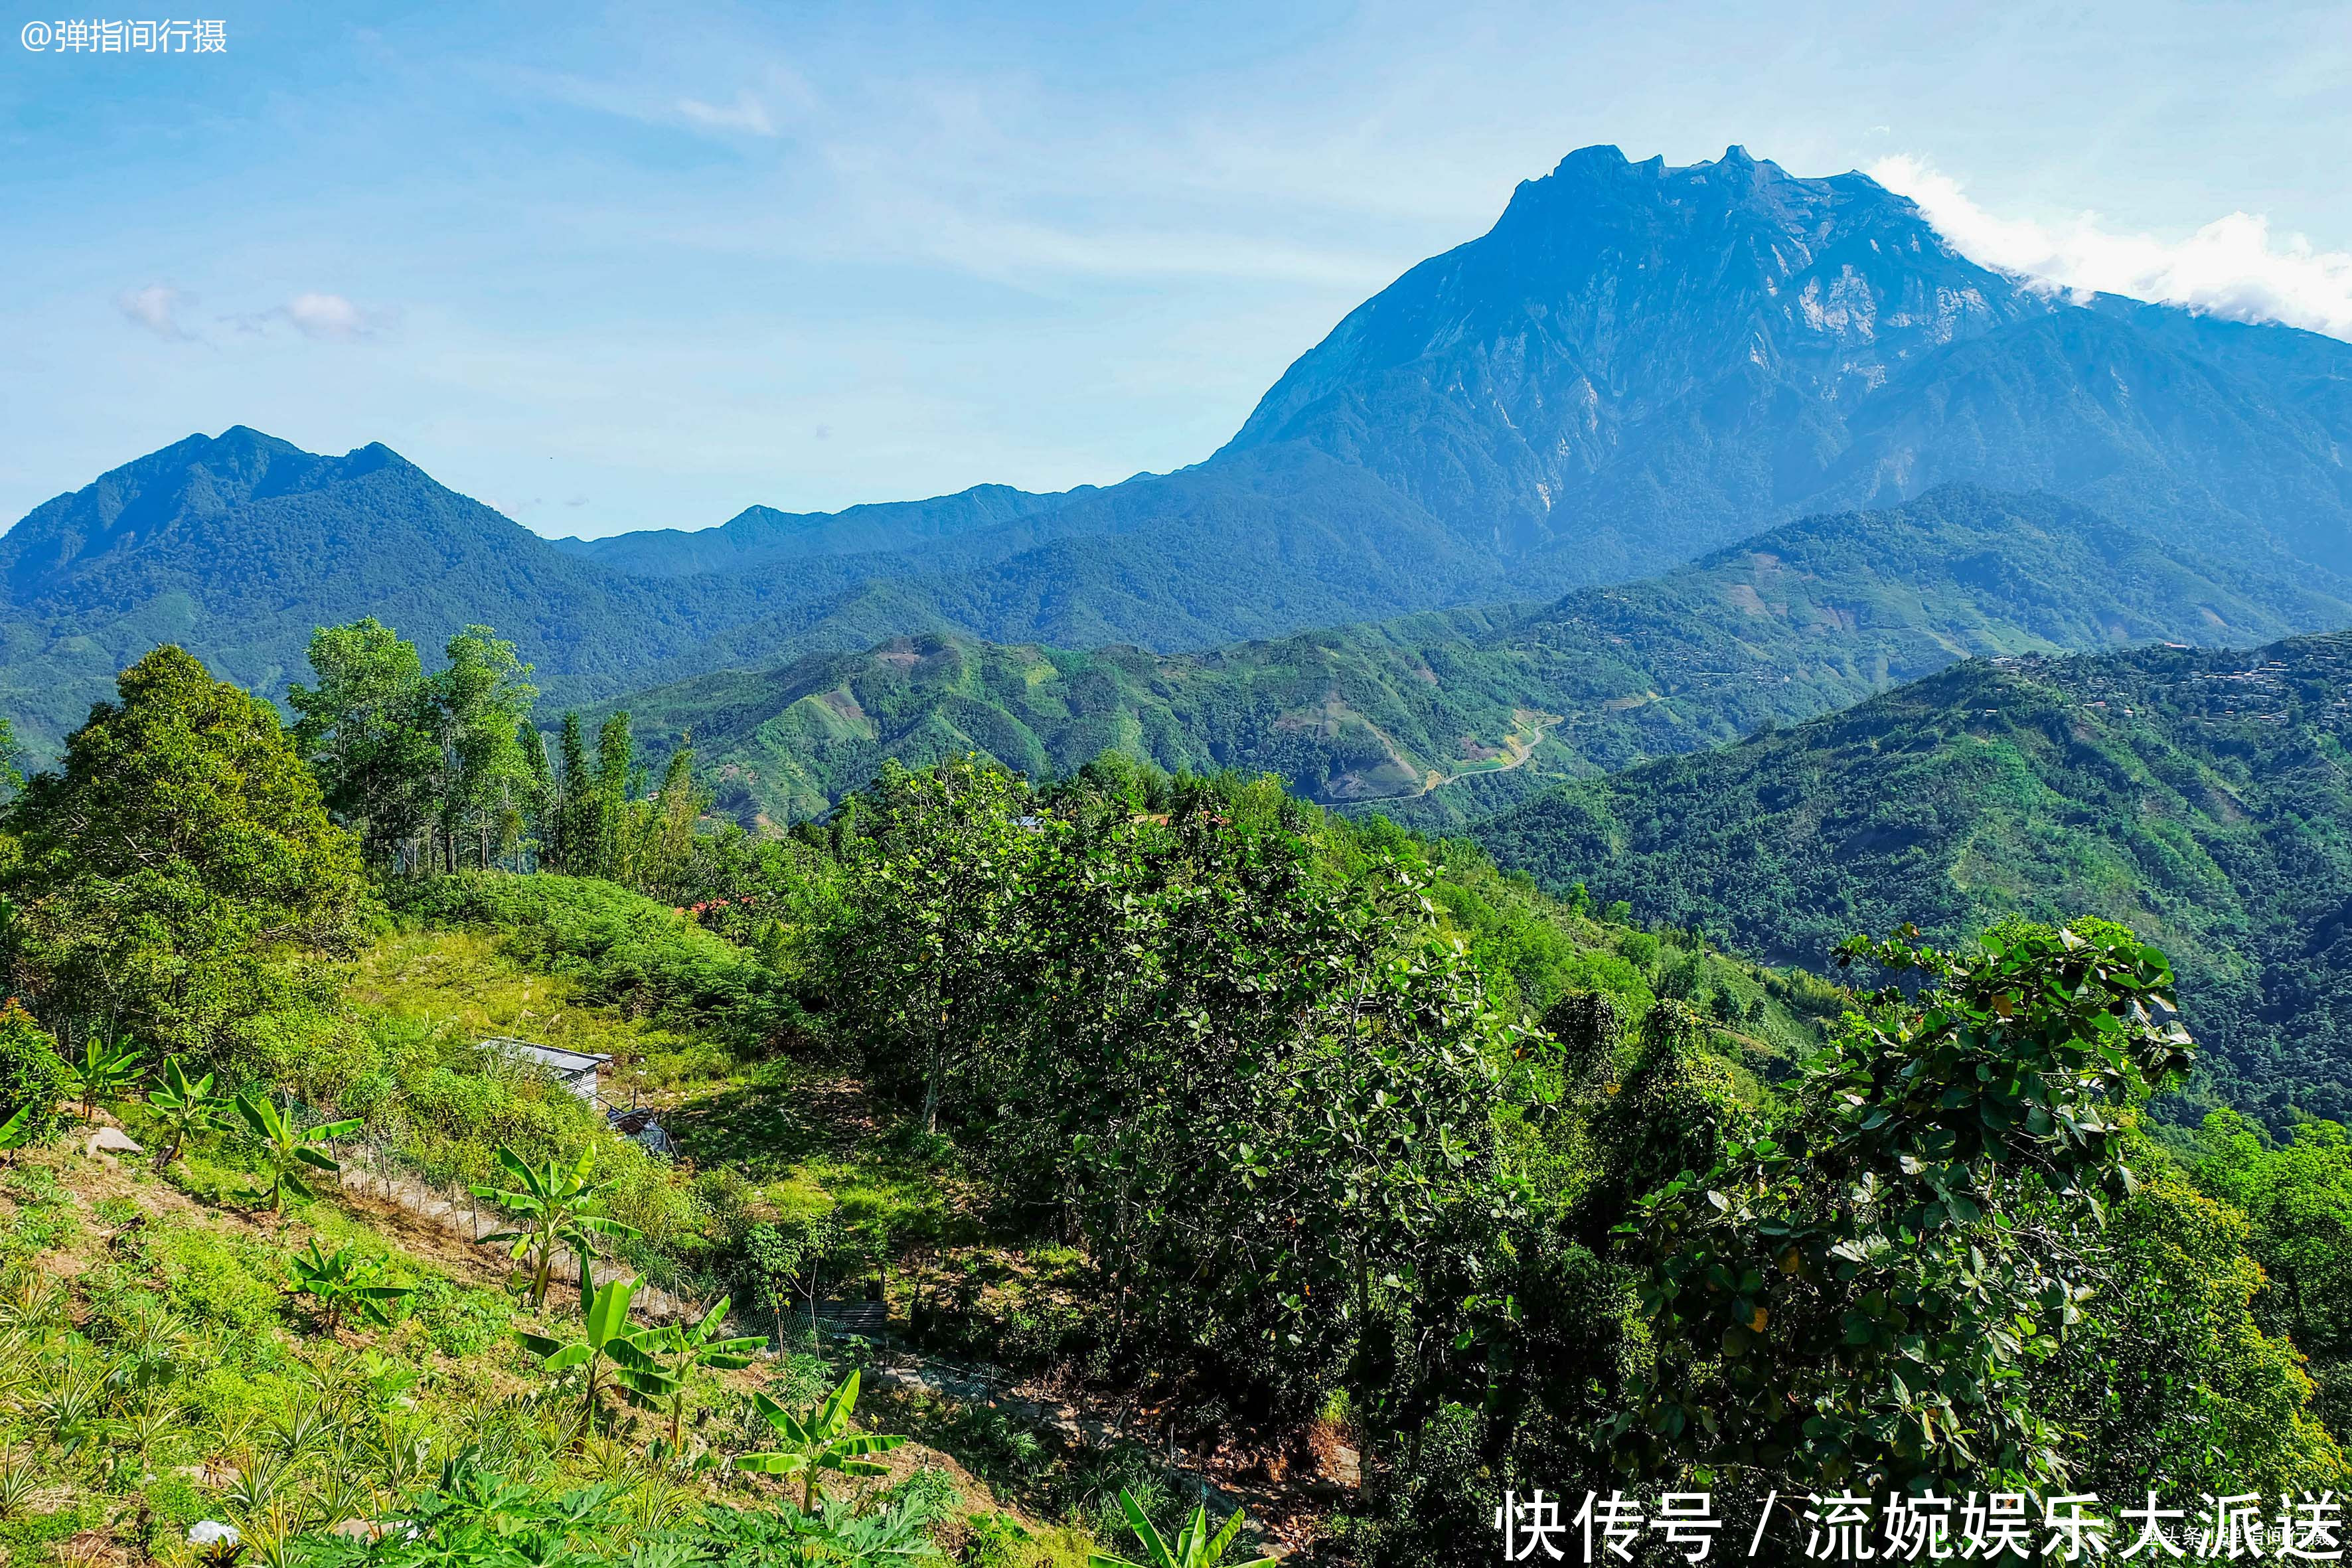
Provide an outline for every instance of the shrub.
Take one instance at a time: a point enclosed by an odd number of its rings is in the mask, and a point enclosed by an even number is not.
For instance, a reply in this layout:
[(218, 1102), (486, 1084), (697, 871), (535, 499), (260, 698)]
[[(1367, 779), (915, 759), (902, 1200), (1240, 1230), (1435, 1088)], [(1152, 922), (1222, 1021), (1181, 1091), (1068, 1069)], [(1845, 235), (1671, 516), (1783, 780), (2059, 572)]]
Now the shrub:
[(0, 1121), (14, 1115), (19, 1108), (32, 1107), (27, 1124), (28, 1142), (52, 1136), (60, 1125), (59, 1106), (70, 1078), (52, 1037), (18, 1002), (12, 998), (0, 1010)]

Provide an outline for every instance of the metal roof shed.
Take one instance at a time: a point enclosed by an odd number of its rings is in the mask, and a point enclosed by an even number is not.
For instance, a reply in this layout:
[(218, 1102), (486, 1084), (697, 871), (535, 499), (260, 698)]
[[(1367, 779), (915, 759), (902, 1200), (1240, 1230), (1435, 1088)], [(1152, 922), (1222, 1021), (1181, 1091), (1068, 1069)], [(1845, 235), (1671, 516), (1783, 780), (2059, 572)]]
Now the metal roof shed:
[(572, 1094), (593, 1102), (598, 1097), (600, 1070), (612, 1060), (609, 1055), (590, 1054), (564, 1049), (513, 1037), (493, 1037), (481, 1041), (483, 1048), (543, 1066)]

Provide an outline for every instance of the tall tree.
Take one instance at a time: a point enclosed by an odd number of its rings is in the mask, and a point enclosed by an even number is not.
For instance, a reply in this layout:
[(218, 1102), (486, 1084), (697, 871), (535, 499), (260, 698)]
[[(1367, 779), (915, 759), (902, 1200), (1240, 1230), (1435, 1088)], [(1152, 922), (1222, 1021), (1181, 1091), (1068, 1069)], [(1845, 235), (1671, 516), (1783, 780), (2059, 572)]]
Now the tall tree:
[(288, 700), (301, 716), (294, 730), (295, 744), (317, 772), (329, 810), (357, 835), (370, 862), (384, 865), (402, 854), (436, 817), (439, 750), (434, 697), (415, 647), (372, 616), (349, 625), (317, 629), (308, 653), (318, 684), (290, 686)]
[(710, 805), (710, 795), (695, 781), (690, 733), (682, 741), (667, 763), (662, 783), (645, 809), (646, 819), (640, 836), (641, 856), (633, 884), (658, 897), (685, 897), (689, 889), (684, 879), (694, 857), (698, 825)]
[(600, 728), (593, 783), (594, 813), (593, 817), (595, 874), (616, 879), (626, 879), (631, 849), (627, 809), (632, 793), (631, 782), (635, 770), (629, 713), (624, 710), (609, 716)]
[(478, 864), (486, 868), (518, 844), (533, 778), (530, 761), (519, 740), (538, 692), (526, 679), (531, 669), (518, 660), (513, 644), (498, 638), (490, 627), (472, 625), (446, 644), (447, 667), (432, 679), (442, 755), (440, 811), (446, 865), (453, 870), (458, 862), (460, 837), (471, 839)]
[(589, 761), (583, 729), (576, 710), (567, 710), (562, 717), (553, 800), (543, 830), (546, 856), (553, 868), (571, 875), (589, 875), (595, 867), (594, 847), (598, 839), (593, 773)]
[(214, 1054), (226, 1029), (279, 1001), (311, 955), (350, 953), (357, 942), (362, 885), (356, 844), (330, 820), (315, 777), (298, 754), (271, 706), (215, 678), (186, 650), (166, 646), (151, 653), (118, 678), (119, 700), (94, 705), (89, 721), (68, 739), (61, 768), (35, 776), (5, 814), (22, 851), (0, 880), (17, 914), (8, 943), (16, 990), (59, 1035), (124, 1034), (203, 1059)]

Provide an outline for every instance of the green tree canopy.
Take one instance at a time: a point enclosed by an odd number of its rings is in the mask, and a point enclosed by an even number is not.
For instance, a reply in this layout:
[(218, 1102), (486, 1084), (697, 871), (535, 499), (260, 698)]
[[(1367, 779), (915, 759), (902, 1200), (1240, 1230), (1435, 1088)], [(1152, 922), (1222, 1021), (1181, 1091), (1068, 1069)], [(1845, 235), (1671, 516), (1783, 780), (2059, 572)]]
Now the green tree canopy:
[(302, 961), (353, 950), (363, 889), (353, 839), (330, 821), (318, 785), (269, 705), (216, 679), (183, 648), (163, 647), (121, 674), (117, 700), (94, 705), (89, 722), (68, 738), (60, 768), (36, 775), (6, 812), (20, 854), (5, 874), (5, 892), (17, 911), (8, 952), (19, 990), (59, 1033), (96, 1028), (205, 1058), (229, 1026), (270, 1006), (298, 983)]
[(371, 861), (384, 863), (415, 839), (436, 815), (433, 789), (439, 752), (434, 697), (415, 647), (371, 616), (346, 626), (319, 628), (308, 650), (318, 685), (289, 687), (288, 700), (301, 716), (294, 731), (296, 745), (313, 763), (329, 809), (358, 836)]

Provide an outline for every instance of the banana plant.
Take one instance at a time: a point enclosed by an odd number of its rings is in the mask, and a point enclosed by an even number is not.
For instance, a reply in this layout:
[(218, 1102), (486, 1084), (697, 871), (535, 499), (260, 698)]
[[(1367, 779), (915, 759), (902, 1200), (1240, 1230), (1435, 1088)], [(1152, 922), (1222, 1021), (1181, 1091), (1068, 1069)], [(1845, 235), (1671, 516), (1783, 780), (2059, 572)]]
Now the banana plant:
[(599, 1395), (607, 1385), (602, 1374), (609, 1363), (616, 1383), (635, 1400), (658, 1402), (670, 1398), (677, 1386), (654, 1356), (637, 1342), (651, 1331), (630, 1323), (631, 1300), (639, 1280), (615, 1279), (598, 1289), (594, 1284), (586, 1258), (581, 1263), (579, 1333), (560, 1338), (518, 1329), (518, 1339), (549, 1373), (559, 1373), (575, 1366), (586, 1367), (583, 1432), (593, 1426)]
[(289, 1112), (281, 1112), (272, 1101), (242, 1092), (232, 1102), (248, 1129), (262, 1141), (271, 1179), (267, 1188), (249, 1191), (247, 1197), (269, 1199), (273, 1214), (282, 1217), (289, 1194), (308, 1201), (316, 1195), (302, 1174), (305, 1167), (331, 1173), (340, 1173), (341, 1166), (320, 1146), (360, 1129), (362, 1121), (355, 1118), (306, 1129), (299, 1128)]
[(631, 1391), (632, 1402), (649, 1408), (666, 1409), (668, 1418), (668, 1446), (672, 1456), (679, 1450), (687, 1384), (699, 1370), (738, 1370), (749, 1365), (767, 1342), (764, 1337), (718, 1338), (732, 1300), (723, 1297), (691, 1328), (675, 1324), (643, 1331), (635, 1341), (640, 1349), (655, 1358), (674, 1386), (665, 1401)]
[(163, 1083), (147, 1095), (147, 1103), (163, 1117), (167, 1132), (155, 1158), (158, 1172), (167, 1169), (192, 1135), (220, 1130), (219, 1113), (230, 1101), (211, 1092), (215, 1078), (210, 1072), (192, 1082), (186, 1076), (181, 1059), (174, 1055), (164, 1063)]
[(859, 1391), (860, 1373), (854, 1369), (814, 1413), (797, 1418), (763, 1392), (755, 1392), (752, 1398), (759, 1415), (785, 1444), (779, 1449), (738, 1455), (733, 1462), (738, 1469), (781, 1476), (800, 1476), (803, 1483), (802, 1510), (814, 1512), (824, 1496), (820, 1478), (825, 1473), (866, 1478), (887, 1475), (887, 1468), (865, 1457), (896, 1448), (908, 1440), (904, 1436), (853, 1433), (848, 1428)]
[(142, 1073), (139, 1064), (144, 1052), (133, 1043), (105, 1040), (93, 1034), (86, 1042), (80, 1058), (67, 1065), (74, 1077), (76, 1092), (81, 1097), (84, 1121), (92, 1120), (99, 1101), (122, 1099), (136, 1086)]
[(484, 1183), (471, 1185), (475, 1196), (501, 1204), (523, 1222), (520, 1226), (479, 1238), (482, 1245), (509, 1244), (511, 1259), (530, 1259), (530, 1304), (535, 1310), (544, 1304), (558, 1249), (567, 1247), (585, 1264), (596, 1256), (599, 1238), (634, 1238), (639, 1231), (602, 1213), (604, 1184), (593, 1180), (593, 1145), (584, 1148), (576, 1162), (568, 1167), (552, 1158), (538, 1169), (529, 1165), (507, 1145), (499, 1145), (497, 1163), (517, 1184), (506, 1189)]
[(29, 1103), (19, 1109), (4, 1122), (0, 1122), (0, 1154), (9, 1154), (31, 1142), (34, 1106)]
[(1141, 1565), (1099, 1552), (1089, 1553), (1089, 1568), (1276, 1568), (1277, 1560), (1268, 1556), (1240, 1564), (1225, 1564), (1224, 1557), (1244, 1518), (1238, 1508), (1213, 1535), (1208, 1527), (1204, 1506), (1197, 1506), (1172, 1545), (1164, 1539), (1129, 1489), (1122, 1487), (1118, 1500), (1129, 1525), (1143, 1543), (1150, 1563)]
[(331, 1336), (339, 1329), (346, 1310), (354, 1310), (383, 1327), (392, 1325), (392, 1306), (414, 1292), (414, 1287), (387, 1284), (381, 1279), (381, 1262), (359, 1257), (349, 1243), (331, 1255), (323, 1254), (315, 1237), (310, 1243), (307, 1255), (298, 1255), (289, 1261), (290, 1287), (296, 1293), (310, 1295), (320, 1303), (325, 1331)]

